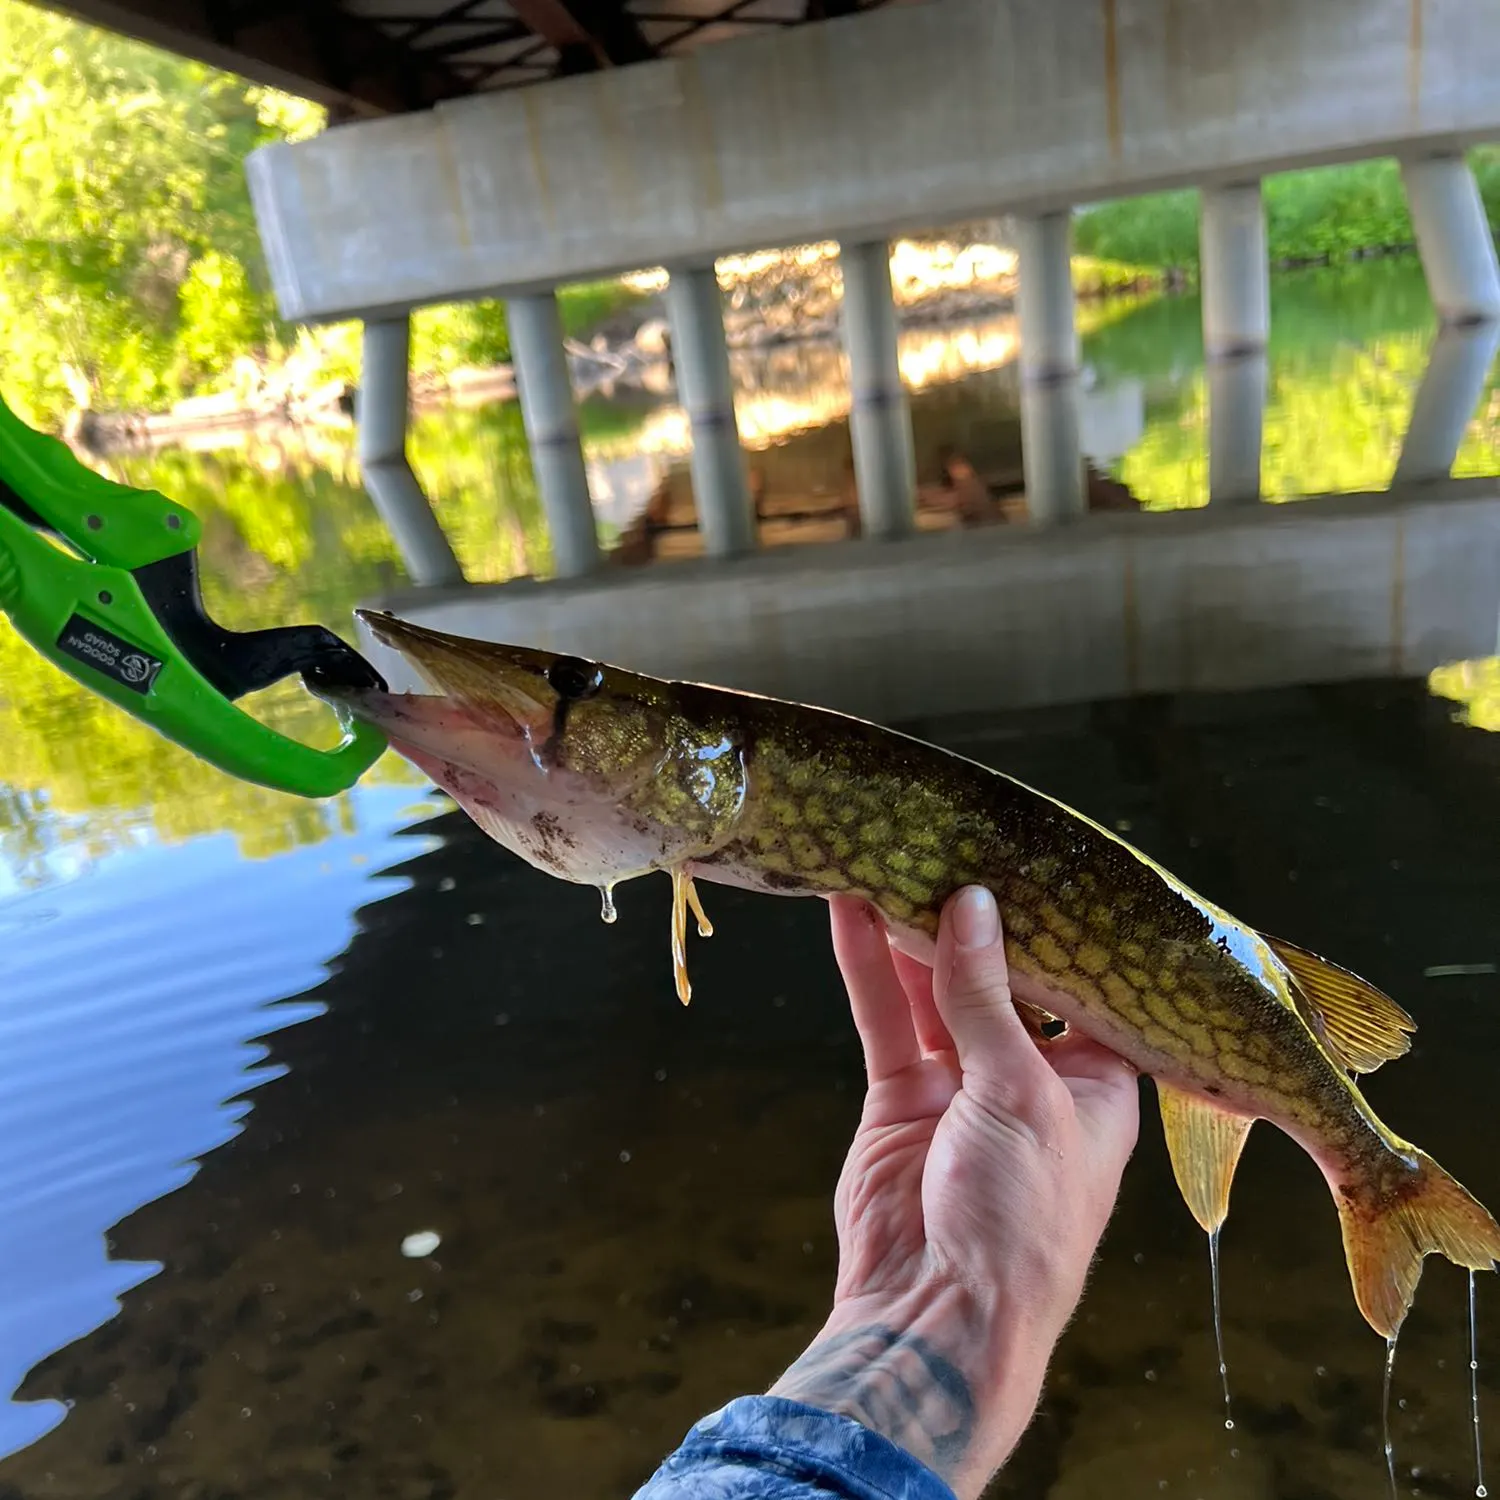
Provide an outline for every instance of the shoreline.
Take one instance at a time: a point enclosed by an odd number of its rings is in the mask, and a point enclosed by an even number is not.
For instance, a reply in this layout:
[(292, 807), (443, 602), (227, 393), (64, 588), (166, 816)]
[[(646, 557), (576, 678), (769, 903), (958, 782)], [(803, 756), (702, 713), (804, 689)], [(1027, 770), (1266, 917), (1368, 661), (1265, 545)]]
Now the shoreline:
[[(164, 411), (99, 412), (76, 408), (68, 417), (62, 435), (70, 445), (97, 458), (191, 443), (192, 438), (233, 431), (311, 425), (336, 428), (352, 427), (357, 387), (345, 381), (329, 381), (309, 388), (275, 387), (269, 382), (260, 400), (235, 391), (188, 398)], [(588, 343), (569, 338), (564, 343), (576, 392), (580, 400), (613, 387), (646, 388), (659, 384), (650, 374), (670, 369), (670, 338), (665, 313), (650, 299), (630, 336), (598, 334)], [(410, 405), (414, 413), (446, 406), (474, 406), (515, 399), (517, 388), (512, 364), (501, 364), (413, 374)], [(1014, 312), (1014, 293), (944, 293), (898, 310), (899, 327), (941, 329)], [(836, 341), (840, 334), (835, 310), (782, 328), (765, 329), (746, 317), (731, 329), (731, 314), (726, 313), (726, 341), (732, 354)], [(1092, 301), (1149, 293), (1172, 294), (1164, 285), (1131, 284), (1079, 296)]]
[[(78, 407), (68, 415), (61, 434), (74, 450), (95, 459), (153, 451), (230, 433), (307, 426), (335, 429), (353, 426), (357, 386), (342, 379), (317, 379), (317, 373), (264, 365), (247, 356), (248, 375), (232, 390), (188, 397), (165, 410), (101, 412)], [(819, 245), (727, 259), (719, 264), (726, 340), (731, 354), (837, 341), (841, 289), (836, 246)], [(989, 239), (899, 241), (893, 247), (893, 286), (899, 327), (939, 329), (1015, 312), (1015, 256), (1008, 246)], [(628, 306), (607, 316), (590, 337), (564, 340), (578, 399), (625, 389), (660, 389), (670, 381), (670, 333), (664, 305), (665, 272), (651, 271), (624, 280), (637, 295)], [(418, 413), (449, 406), (469, 407), (516, 399), (516, 381), (511, 363), (412, 372), (411, 409)], [(1193, 277), (1181, 268), (1149, 269), (1074, 257), (1075, 294), (1079, 302), (1100, 303), (1126, 297), (1179, 295), (1193, 287)], [(1410, 254), (1410, 245), (1372, 246), (1351, 258), (1356, 262)], [(1328, 267), (1332, 258), (1274, 264), (1277, 275)]]

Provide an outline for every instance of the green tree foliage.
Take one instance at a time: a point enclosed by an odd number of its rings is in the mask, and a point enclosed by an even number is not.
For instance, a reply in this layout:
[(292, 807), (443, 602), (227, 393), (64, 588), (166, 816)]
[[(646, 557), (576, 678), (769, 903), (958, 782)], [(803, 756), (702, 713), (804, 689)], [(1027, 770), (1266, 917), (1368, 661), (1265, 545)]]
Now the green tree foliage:
[(160, 403), (224, 368), (234, 355), (266, 340), (275, 325), (240, 166), (247, 152), (277, 134), (260, 109), (270, 96), (239, 79), (11, 0), (0, 0), (0, 337), (5, 343), (7, 391), (35, 414), (51, 416), (82, 397), (104, 404)]
[[(357, 380), (358, 336), (353, 326), (299, 333), (278, 320), (245, 181), (244, 157), (269, 141), (305, 138), (323, 128), (324, 112), (314, 105), (15, 0), (0, 0), (0, 341), (5, 349), (4, 392), (25, 417), (55, 427), (71, 407), (162, 408), (190, 393), (222, 388), (243, 355), (279, 360), (296, 349), (321, 377)], [(506, 361), (510, 357), (503, 307), (494, 301), (424, 309), (414, 319), (413, 362), (418, 373)], [(568, 288), (561, 297), (565, 331), (583, 335), (632, 297), (618, 282)]]
[[(1334, 167), (1283, 173), (1266, 179), (1264, 187), (1269, 254), (1274, 265), (1338, 261), (1364, 250), (1410, 246), (1413, 233), (1397, 162), (1385, 159)], [(1075, 224), (1075, 246), (1079, 251), (1133, 263), (1193, 272), (1198, 266), (1198, 193), (1190, 189), (1112, 201), (1082, 213)], [(1500, 231), (1500, 147), (1483, 147), (1469, 154), (1493, 228)]]

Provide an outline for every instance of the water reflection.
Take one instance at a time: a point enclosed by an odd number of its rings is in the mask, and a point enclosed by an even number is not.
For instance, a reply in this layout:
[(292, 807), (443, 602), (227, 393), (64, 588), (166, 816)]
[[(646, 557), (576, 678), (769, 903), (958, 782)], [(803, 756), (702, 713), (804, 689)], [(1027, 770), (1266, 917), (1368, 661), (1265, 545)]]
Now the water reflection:
[(1261, 454), (1270, 363), (1265, 351), (1251, 351), (1218, 357), (1209, 362), (1207, 373), (1209, 412), (1209, 502), (1216, 504), (1255, 504), (1261, 500)]
[[(397, 837), (411, 815), (412, 795), (398, 788), (357, 790), (347, 801), (348, 826), (321, 847), (287, 851), (268, 862), (246, 865), (230, 835), (202, 836), (174, 848), (122, 848), (95, 862), (88, 877), (0, 902), (0, 1051), (6, 1083), (0, 1101), (0, 1189), (6, 1225), (0, 1233), (0, 1392), (11, 1393), (34, 1363), (115, 1316), (124, 1293), (161, 1272), (160, 1260), (112, 1258), (106, 1234), (123, 1216), (192, 1180), (203, 1156), (238, 1136), (251, 1104), (245, 1096), (281, 1074), (260, 1039), (323, 1013), (321, 1002), (289, 998), (315, 989), (356, 930), (355, 910), (405, 888), (405, 881), (372, 873), (424, 845)], [(56, 1397), (0, 1405), (0, 1455), (18, 1450), (64, 1420), (65, 1408)]]
[(1475, 411), (1485, 391), (1500, 338), (1500, 322), (1443, 328), (1434, 340), (1428, 364), (1414, 401), (1408, 426), (1393, 475), (1393, 483), (1417, 483), (1444, 478), (1453, 470)]

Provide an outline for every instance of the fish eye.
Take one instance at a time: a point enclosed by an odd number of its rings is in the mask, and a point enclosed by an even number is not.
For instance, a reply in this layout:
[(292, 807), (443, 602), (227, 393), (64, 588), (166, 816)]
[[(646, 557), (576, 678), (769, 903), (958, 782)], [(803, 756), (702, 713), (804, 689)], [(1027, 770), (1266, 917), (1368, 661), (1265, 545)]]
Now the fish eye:
[(599, 664), (574, 657), (561, 657), (548, 668), (546, 675), (549, 684), (563, 699), (574, 700), (588, 698), (598, 692), (603, 684), (603, 669)]

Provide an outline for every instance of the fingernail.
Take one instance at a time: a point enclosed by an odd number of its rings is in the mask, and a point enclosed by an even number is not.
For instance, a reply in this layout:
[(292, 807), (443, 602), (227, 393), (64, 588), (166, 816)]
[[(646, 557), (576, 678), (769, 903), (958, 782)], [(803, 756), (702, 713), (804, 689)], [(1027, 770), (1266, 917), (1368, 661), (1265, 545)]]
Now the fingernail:
[(956, 944), (963, 949), (978, 949), (987, 947), (994, 943), (999, 934), (999, 915), (995, 900), (989, 889), (972, 885), (963, 891), (955, 905), (952, 920)]

